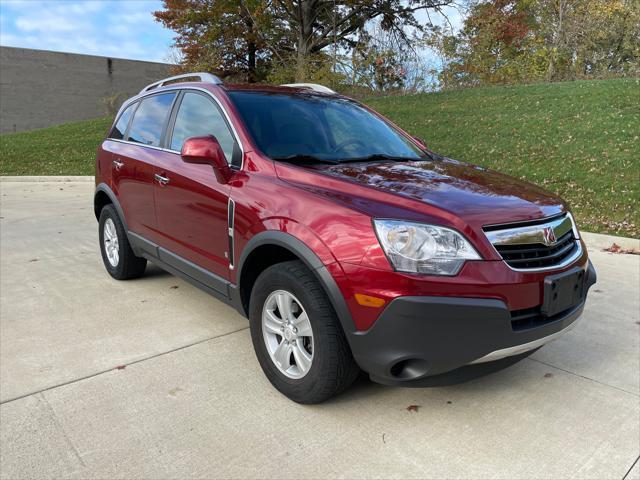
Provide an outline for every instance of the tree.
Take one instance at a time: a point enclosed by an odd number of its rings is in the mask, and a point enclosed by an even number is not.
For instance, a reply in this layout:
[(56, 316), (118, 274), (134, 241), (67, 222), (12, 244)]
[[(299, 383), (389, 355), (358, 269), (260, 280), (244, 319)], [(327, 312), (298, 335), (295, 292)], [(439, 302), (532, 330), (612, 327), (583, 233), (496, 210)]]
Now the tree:
[(539, 35), (544, 39), (546, 52), (548, 59), (547, 80), (564, 80), (579, 77), (638, 72), (638, 64), (640, 57), (640, 3), (636, 0), (547, 0), (539, 2), (537, 12), (540, 19)]
[(476, 4), (471, 10), (462, 30), (457, 35), (447, 34), (432, 35), (431, 44), (441, 53), (445, 64), (440, 76), (441, 83), (446, 88), (484, 84), (495, 84), (566, 80), (615, 75), (636, 75), (640, 73), (640, 3), (636, 0), (485, 0)]
[(157, 19), (177, 33), (176, 46), (183, 52), (185, 68), (192, 68), (203, 65), (226, 72), (246, 72), (249, 81), (265, 77), (260, 68), (270, 69), (274, 60), (293, 70), (295, 79), (301, 82), (308, 78), (309, 63), (325, 61), (327, 57), (325, 49), (329, 47), (351, 49), (357, 44), (357, 33), (364, 31), (366, 23), (379, 18), (382, 29), (395, 32), (399, 39), (410, 40), (409, 31), (423, 31), (427, 26), (415, 17), (418, 12), (428, 10), (439, 11), (442, 7), (451, 4), (452, 0), (190, 0), (164, 0), (164, 9), (154, 13)]
[(283, 35), (286, 30), (269, 2), (261, 0), (163, 0), (164, 9), (153, 13), (157, 20), (176, 32), (175, 45), (183, 55), (180, 70), (194, 70), (214, 71), (222, 75), (243, 79), (249, 82), (264, 80), (274, 55), (281, 51), (292, 48), (290, 40)]
[(406, 93), (424, 90), (427, 86), (428, 79), (431, 75), (425, 59), (421, 54), (424, 46), (421, 38), (414, 34), (410, 42), (398, 37), (393, 31), (385, 30), (378, 21), (374, 21), (366, 30), (361, 33), (357, 43), (352, 49), (349, 61), (341, 63), (340, 67), (347, 72), (351, 85), (357, 87), (358, 85), (381, 92), (389, 92), (393, 91)]
[(445, 63), (439, 79), (445, 88), (486, 84), (519, 83), (538, 76), (542, 67), (535, 53), (540, 40), (534, 34), (537, 27), (537, 21), (532, 6), (535, 2), (531, 0), (494, 0), (487, 2), (481, 2), (472, 7), (461, 31), (456, 36), (438, 31), (432, 36), (431, 44), (442, 53)]
[(453, 3), (453, 0), (281, 0), (273, 3), (281, 5), (290, 29), (297, 34), (296, 51), (296, 80), (301, 81), (305, 80), (305, 63), (310, 56), (321, 51), (328, 46), (352, 48), (357, 45), (356, 33), (363, 32), (367, 22), (379, 19), (381, 28), (395, 33), (400, 40), (409, 41), (408, 29), (422, 31), (427, 26), (416, 18), (416, 12), (430, 9), (438, 11), (443, 7)]

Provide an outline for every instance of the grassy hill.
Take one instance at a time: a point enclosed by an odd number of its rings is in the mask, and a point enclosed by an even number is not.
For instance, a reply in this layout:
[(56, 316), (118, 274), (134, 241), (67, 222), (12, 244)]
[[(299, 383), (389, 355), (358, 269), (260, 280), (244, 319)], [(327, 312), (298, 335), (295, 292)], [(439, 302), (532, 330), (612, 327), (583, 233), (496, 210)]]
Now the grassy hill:
[[(483, 88), (439, 93), (371, 98), (365, 102), (389, 117), (411, 133), (424, 139), (433, 150), (451, 157), (492, 168), (534, 182), (560, 194), (570, 203), (581, 227), (585, 230), (639, 237), (638, 205), (640, 189), (640, 82), (637, 78), (506, 87)], [(111, 121), (106, 118), (34, 131), (0, 136), (0, 175), (33, 175), (92, 174), (95, 151)]]

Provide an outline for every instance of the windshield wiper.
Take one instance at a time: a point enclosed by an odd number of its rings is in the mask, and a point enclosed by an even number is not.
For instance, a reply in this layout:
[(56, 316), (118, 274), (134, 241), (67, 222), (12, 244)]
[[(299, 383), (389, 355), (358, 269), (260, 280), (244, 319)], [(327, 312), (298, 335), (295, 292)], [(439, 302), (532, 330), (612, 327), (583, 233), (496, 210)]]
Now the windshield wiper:
[(366, 156), (347, 158), (341, 160), (337, 163), (365, 162), (370, 161), (399, 161), (403, 162), (414, 161), (420, 161), (422, 158), (406, 157), (389, 155), (387, 154), (377, 153)]
[(304, 154), (293, 154), (293, 155), (278, 157), (272, 157), (273, 160), (280, 161), (296, 163), (323, 163), (336, 164), (341, 163), (336, 160), (316, 157), (312, 155)]

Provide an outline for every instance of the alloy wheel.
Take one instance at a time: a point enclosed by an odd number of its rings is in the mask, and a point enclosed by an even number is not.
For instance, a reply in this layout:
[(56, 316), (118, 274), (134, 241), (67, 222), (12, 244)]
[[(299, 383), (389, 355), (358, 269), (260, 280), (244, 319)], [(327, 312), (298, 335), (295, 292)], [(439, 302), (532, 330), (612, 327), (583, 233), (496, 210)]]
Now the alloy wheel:
[(119, 244), (118, 237), (115, 225), (111, 218), (107, 218), (104, 224), (103, 231), (103, 239), (106, 256), (109, 262), (112, 267), (117, 267), (119, 260)]
[(313, 360), (313, 332), (309, 318), (304, 308), (297, 298), (289, 292), (284, 290), (278, 290), (271, 293), (267, 298), (264, 304), (262, 314), (262, 328), (264, 341), (271, 360), (281, 373), (292, 379), (299, 379), (305, 376), (311, 368)]

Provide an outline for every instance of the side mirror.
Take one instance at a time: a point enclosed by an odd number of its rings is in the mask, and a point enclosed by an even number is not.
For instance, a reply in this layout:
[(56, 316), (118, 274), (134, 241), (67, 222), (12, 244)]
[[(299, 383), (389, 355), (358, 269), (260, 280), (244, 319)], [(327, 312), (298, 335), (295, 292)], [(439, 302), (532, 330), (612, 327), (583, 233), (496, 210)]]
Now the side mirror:
[(224, 183), (228, 182), (231, 172), (223, 151), (218, 141), (212, 134), (208, 136), (192, 137), (185, 140), (181, 150), (181, 156), (184, 162), (195, 164), (206, 164), (211, 165), (219, 182)]

